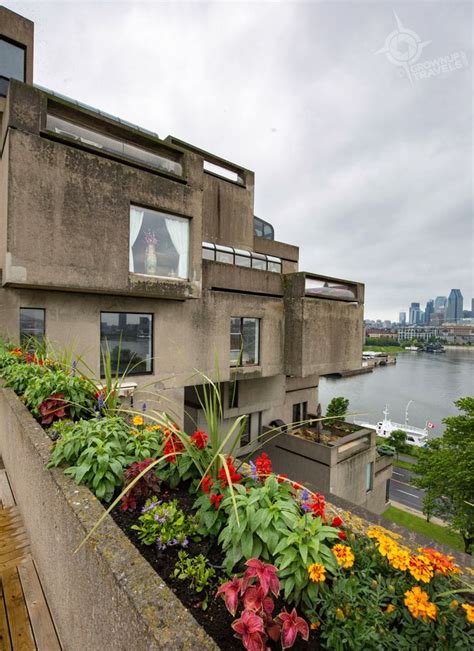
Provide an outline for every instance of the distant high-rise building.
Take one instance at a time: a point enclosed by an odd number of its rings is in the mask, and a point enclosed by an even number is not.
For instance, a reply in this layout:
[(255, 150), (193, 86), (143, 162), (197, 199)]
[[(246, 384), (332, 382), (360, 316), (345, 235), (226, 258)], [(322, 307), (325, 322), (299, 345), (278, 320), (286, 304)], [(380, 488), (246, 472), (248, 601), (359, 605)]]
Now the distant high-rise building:
[(434, 300), (428, 300), (426, 304), (424, 316), (424, 324), (426, 325), (430, 325), (431, 319), (434, 312)]
[(462, 319), (463, 311), (463, 297), (460, 289), (451, 289), (448, 299), (447, 307), (446, 312), (446, 321), (448, 322), (455, 323)]
[(472, 298), (471, 301), (471, 309), (472, 315), (474, 318), (474, 298)]
[(412, 302), (409, 309), (409, 323), (413, 325), (415, 324), (419, 324), (421, 319), (421, 315), (420, 304), (419, 302)]
[(401, 325), (405, 325), (406, 323), (406, 312), (400, 312), (399, 315), (399, 324)]
[(447, 297), (445, 296), (437, 296), (434, 302), (434, 308), (435, 312), (438, 312), (445, 309), (446, 307), (447, 301)]

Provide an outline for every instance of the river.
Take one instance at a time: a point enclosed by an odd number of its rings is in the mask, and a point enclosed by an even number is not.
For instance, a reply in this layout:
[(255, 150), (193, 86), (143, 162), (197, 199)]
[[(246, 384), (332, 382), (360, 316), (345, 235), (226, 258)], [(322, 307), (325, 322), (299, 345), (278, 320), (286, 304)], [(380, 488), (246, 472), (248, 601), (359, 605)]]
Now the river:
[(355, 418), (374, 423), (382, 419), (384, 406), (388, 404), (390, 420), (404, 423), (407, 403), (412, 400), (408, 410), (408, 421), (412, 426), (424, 427), (427, 420), (436, 426), (428, 432), (430, 437), (440, 436), (444, 432), (443, 417), (459, 414), (453, 402), (460, 397), (474, 395), (474, 348), (464, 349), (452, 349), (448, 347), (445, 354), (436, 354), (409, 352), (400, 353), (397, 357), (397, 364), (377, 368), (371, 373), (345, 378), (321, 378), (319, 388), (319, 397), (324, 414), (328, 403), (334, 396), (344, 396), (350, 400), (349, 414), (364, 414), (355, 416), (349, 416), (348, 420)]

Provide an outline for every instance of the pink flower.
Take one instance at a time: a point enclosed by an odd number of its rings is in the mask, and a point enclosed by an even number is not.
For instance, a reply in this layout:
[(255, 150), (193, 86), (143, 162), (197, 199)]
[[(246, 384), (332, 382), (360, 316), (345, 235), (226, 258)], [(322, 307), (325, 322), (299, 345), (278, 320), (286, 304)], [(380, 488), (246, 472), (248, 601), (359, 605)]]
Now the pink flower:
[(224, 599), (226, 607), (230, 613), (231, 613), (234, 617), (238, 606), (238, 598), (241, 591), (242, 585), (242, 579), (240, 579), (235, 575), (232, 580), (221, 585), (216, 593), (216, 597), (224, 593)]
[(265, 651), (266, 635), (263, 620), (253, 612), (246, 610), (244, 610), (240, 618), (232, 623), (232, 627), (241, 638), (244, 646), (247, 651)]
[(267, 595), (270, 589), (275, 596), (278, 596), (280, 585), (278, 577), (276, 576), (277, 568), (271, 564), (266, 564), (255, 558), (246, 561), (246, 565), (248, 568), (244, 574), (242, 587), (242, 591), (245, 592), (251, 578), (256, 577), (259, 581), (264, 594)]
[(309, 638), (309, 628), (307, 622), (301, 617), (297, 615), (296, 609), (293, 609), (291, 613), (289, 613), (285, 610), (278, 615), (276, 619), (282, 623), (281, 637), (282, 649), (290, 648), (294, 643), (299, 632), (306, 642)]

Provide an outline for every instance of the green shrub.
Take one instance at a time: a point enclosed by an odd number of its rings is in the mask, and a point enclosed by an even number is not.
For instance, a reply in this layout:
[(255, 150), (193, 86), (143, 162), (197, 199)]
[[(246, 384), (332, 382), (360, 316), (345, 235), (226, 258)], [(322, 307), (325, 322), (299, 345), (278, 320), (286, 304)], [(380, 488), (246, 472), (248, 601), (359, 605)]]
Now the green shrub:
[(333, 418), (334, 420), (345, 421), (345, 417), (349, 406), (349, 400), (343, 397), (335, 397), (329, 402), (326, 413), (326, 418)]
[[(175, 569), (170, 576), (181, 581), (186, 581), (189, 588), (197, 593), (201, 593), (210, 587), (212, 580), (216, 573), (215, 569), (209, 565), (207, 559), (201, 554), (191, 558), (185, 550), (178, 553), (178, 560), (175, 565)], [(200, 607), (206, 610), (208, 597), (206, 593)]]
[(188, 517), (178, 506), (177, 500), (163, 503), (153, 496), (147, 500), (142, 510), (142, 514), (139, 518), (140, 525), (133, 525), (132, 529), (138, 531), (138, 538), (146, 545), (157, 544), (158, 549), (163, 550), (167, 547), (176, 545), (185, 546), (188, 544), (190, 538), (197, 539), (196, 523), (194, 517)]

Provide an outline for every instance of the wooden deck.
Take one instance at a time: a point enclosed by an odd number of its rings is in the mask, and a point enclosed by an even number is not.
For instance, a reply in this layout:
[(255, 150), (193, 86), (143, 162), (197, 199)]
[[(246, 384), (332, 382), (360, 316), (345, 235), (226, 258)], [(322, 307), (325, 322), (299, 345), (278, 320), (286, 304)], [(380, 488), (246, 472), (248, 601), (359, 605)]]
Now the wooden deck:
[(24, 528), (21, 516), (14, 499), (5, 470), (0, 467), (0, 651), (60, 651), (61, 648), (41, 586), (31, 554), (28, 537)]

